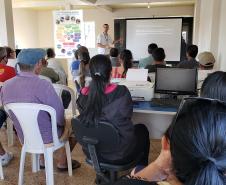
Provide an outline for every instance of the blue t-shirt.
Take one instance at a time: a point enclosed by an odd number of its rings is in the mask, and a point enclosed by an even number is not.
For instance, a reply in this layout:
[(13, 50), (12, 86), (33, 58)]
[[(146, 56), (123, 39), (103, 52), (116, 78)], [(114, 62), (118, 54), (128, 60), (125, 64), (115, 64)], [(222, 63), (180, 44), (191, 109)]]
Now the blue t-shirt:
[(71, 71), (76, 70), (80, 69), (79, 68), (80, 62), (79, 60), (76, 60), (72, 62), (71, 67)]
[(79, 77), (79, 69), (80, 61), (78, 60), (76, 60), (72, 62), (71, 67), (71, 72), (73, 79), (74, 81), (78, 75)]

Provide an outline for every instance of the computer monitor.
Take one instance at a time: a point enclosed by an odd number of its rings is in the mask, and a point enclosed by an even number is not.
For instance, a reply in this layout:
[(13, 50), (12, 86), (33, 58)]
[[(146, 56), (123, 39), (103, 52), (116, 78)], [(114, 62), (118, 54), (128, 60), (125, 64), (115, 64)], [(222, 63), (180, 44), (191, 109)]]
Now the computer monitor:
[(173, 68), (157, 68), (155, 79), (155, 93), (165, 94), (180, 95), (197, 95), (197, 69), (191, 69)]

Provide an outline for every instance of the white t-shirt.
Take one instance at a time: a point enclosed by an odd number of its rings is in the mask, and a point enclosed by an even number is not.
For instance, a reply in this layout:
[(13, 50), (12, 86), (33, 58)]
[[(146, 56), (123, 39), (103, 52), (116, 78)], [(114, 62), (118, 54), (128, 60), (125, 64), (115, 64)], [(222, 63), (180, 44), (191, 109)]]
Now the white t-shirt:
[[(99, 43), (103, 45), (110, 45), (114, 42), (113, 41), (109, 34), (106, 34), (102, 33), (98, 35), (97, 38), (97, 43)], [(109, 54), (110, 50), (111, 49), (98, 47), (98, 54), (105, 54), (105, 55)]]

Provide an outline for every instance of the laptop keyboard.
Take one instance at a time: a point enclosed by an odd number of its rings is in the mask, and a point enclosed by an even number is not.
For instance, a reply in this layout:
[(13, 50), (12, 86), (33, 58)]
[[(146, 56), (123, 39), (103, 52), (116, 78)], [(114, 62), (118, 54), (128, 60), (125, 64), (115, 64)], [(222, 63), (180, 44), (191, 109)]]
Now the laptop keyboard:
[(181, 102), (181, 100), (179, 99), (175, 99), (159, 98), (153, 98), (151, 101), (151, 103), (154, 107), (155, 105), (157, 106), (172, 107), (176, 107), (178, 108)]

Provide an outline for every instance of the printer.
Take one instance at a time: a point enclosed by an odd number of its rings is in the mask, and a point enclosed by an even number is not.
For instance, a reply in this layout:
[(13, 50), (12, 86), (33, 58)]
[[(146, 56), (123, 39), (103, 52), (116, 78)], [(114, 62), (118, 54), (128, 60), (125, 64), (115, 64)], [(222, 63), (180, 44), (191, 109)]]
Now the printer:
[(131, 94), (133, 101), (150, 101), (154, 96), (154, 84), (153, 82), (143, 81), (131, 81), (123, 80), (118, 83), (120, 85), (125, 85), (129, 90)]
[(125, 85), (129, 90), (131, 94), (133, 101), (149, 101), (153, 98), (154, 94), (154, 84), (153, 82), (149, 82), (147, 81), (148, 71), (147, 69), (135, 69), (131, 68), (133, 69), (128, 69), (126, 77), (126, 79), (118, 79), (116, 78), (111, 80), (112, 83), (116, 83), (120, 85)]

